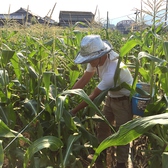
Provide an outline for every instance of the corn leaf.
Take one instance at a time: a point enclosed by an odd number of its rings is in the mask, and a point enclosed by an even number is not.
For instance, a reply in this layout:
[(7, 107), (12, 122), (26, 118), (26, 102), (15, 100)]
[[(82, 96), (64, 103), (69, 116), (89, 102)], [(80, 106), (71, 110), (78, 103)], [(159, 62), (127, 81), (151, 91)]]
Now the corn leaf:
[(1, 150), (0, 155), (0, 168), (3, 166), (4, 156), (3, 148), (2, 144), (2, 140), (0, 140), (0, 152)]
[(75, 123), (78, 128), (80, 131), (81, 133), (82, 131), (82, 137), (83, 137), (88, 140), (93, 147), (97, 147), (98, 146), (98, 142), (96, 137), (89, 132), (88, 132), (79, 119), (79, 118), (76, 117), (74, 120), (75, 120)]
[(166, 59), (168, 62), (168, 41), (166, 41), (163, 43), (163, 47), (165, 54)]
[(141, 41), (137, 39), (132, 39), (126, 43), (121, 49), (120, 52), (120, 56), (122, 57), (126, 55), (126, 54), (130, 52), (128, 51), (132, 51), (130, 50), (132, 49), (136, 46), (142, 43), (141, 42)]
[(72, 149), (73, 143), (82, 135), (75, 133), (77, 134), (70, 135), (68, 138), (67, 147), (65, 157), (64, 155), (63, 167), (66, 167), (68, 160), (69, 157)]
[(70, 71), (70, 77), (69, 75), (70, 81), (70, 86), (68, 87), (72, 87), (75, 83), (76, 82), (78, 77), (79, 77), (80, 71), (76, 71), (72, 70), (74, 71)]
[(162, 155), (162, 168), (167, 168), (168, 166), (168, 152), (164, 152)]
[(29, 75), (34, 79), (37, 79), (38, 77), (38, 75), (34, 68), (32, 66), (28, 66)]
[(29, 161), (35, 153), (40, 151), (45, 148), (48, 148), (53, 151), (56, 151), (62, 147), (63, 145), (62, 141), (58, 138), (53, 136), (46, 136), (41, 138), (40, 138), (35, 141), (30, 145), (26, 151), (24, 159), (24, 162), (23, 167), (26, 168)]
[(99, 106), (105, 98), (106, 94), (107, 96), (108, 90), (106, 90), (102, 92), (93, 100), (95, 101), (93, 101), (95, 105)]
[(50, 80), (51, 76), (53, 73), (54, 72), (47, 71), (43, 73), (43, 82), (46, 90), (47, 96), (47, 100), (49, 96), (49, 92)]
[(8, 50), (2, 50), (2, 56), (1, 60), (4, 65), (5, 66), (8, 62), (9, 64), (10, 60), (13, 56), (15, 52), (16, 51)]
[(112, 126), (104, 116), (99, 109), (93, 102), (93, 100), (92, 102), (86, 93), (85, 93), (83, 89), (70, 89), (72, 90), (67, 90), (62, 93), (63, 95), (70, 94), (75, 94), (80, 96), (83, 100), (84, 101), (91, 107), (100, 115), (101, 115), (104, 120), (114, 132), (115, 132), (114, 128)]
[(3, 69), (4, 70), (0, 70), (0, 85), (3, 86), (7, 85), (9, 82), (9, 76), (7, 70)]
[(146, 52), (141, 52), (138, 54), (138, 58), (139, 60), (143, 58), (148, 58), (152, 61), (155, 62), (162, 63), (164, 60), (151, 55)]
[(11, 61), (14, 71), (15, 74), (18, 79), (20, 79), (21, 75), (21, 68), (19, 63), (19, 59), (17, 55), (16, 54), (12, 57)]
[(61, 121), (60, 120), (63, 114), (64, 104), (64, 102), (66, 98), (66, 96), (59, 96), (57, 100), (57, 109), (56, 114), (57, 118), (56, 116), (57, 120), (57, 121)]
[(32, 115), (37, 115), (37, 101), (33, 100), (27, 100), (29, 99), (25, 100), (24, 105), (24, 106), (31, 114)]
[(73, 120), (71, 115), (70, 114), (70, 113), (65, 111), (63, 114), (64, 121), (66, 126), (67, 126), (67, 128), (74, 131), (74, 133), (77, 129), (76, 124), (75, 126), (74, 120)]
[[(1, 120), (0, 121), (0, 137), (8, 138), (15, 137), (18, 133), (16, 131), (12, 130)], [(19, 136), (20, 138), (20, 135)]]
[(128, 122), (127, 123), (122, 125), (116, 133), (110, 136), (103, 141), (102, 142), (98, 147), (95, 152), (92, 163), (93, 164), (96, 159), (101, 152), (105, 149), (111, 146), (114, 146), (125, 145), (139, 137), (143, 134), (147, 132), (149, 130), (154, 126), (158, 124), (163, 125), (168, 125), (168, 113), (165, 113), (161, 114), (147, 117), (139, 118), (138, 118)]

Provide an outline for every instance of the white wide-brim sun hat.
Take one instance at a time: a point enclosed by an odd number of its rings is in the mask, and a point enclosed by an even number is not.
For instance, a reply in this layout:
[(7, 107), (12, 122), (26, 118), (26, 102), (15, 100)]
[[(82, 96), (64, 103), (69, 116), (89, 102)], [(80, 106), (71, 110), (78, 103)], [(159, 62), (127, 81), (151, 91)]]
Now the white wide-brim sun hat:
[(99, 35), (88, 35), (84, 37), (81, 42), (80, 47), (80, 51), (76, 57), (74, 61), (76, 64), (80, 64), (89, 63), (91, 61), (101, 57), (108, 53), (112, 50), (112, 47), (108, 41), (105, 41), (101, 39)]

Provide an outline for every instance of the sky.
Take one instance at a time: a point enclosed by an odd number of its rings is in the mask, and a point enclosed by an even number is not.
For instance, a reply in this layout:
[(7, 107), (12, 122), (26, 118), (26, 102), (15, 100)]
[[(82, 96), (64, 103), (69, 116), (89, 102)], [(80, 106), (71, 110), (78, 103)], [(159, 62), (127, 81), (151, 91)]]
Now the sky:
[(95, 13), (97, 7), (96, 18), (97, 20), (101, 19), (102, 20), (107, 18), (107, 12), (110, 22), (110, 24), (116, 24), (118, 21), (126, 19), (135, 18), (135, 8), (136, 8), (140, 9), (141, 1), (142, 0), (5, 0), (0, 6), (0, 14), (7, 14), (10, 8), (10, 13), (17, 11), (20, 7), (25, 8), (31, 10), (31, 12), (38, 15), (42, 17), (44, 17), (48, 14), (50, 15), (51, 12), (55, 4), (56, 4), (55, 8), (52, 15), (52, 19), (56, 21), (59, 21), (59, 12), (62, 11), (85, 11)]

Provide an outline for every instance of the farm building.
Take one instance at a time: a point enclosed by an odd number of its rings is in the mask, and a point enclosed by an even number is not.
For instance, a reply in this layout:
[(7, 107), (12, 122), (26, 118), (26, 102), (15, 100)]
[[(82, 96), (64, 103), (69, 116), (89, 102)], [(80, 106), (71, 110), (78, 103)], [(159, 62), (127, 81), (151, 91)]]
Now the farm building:
[[(22, 8), (20, 8), (20, 9), (13, 13), (7, 14), (0, 14), (0, 26), (3, 26), (4, 25), (6, 21), (14, 21), (20, 24), (24, 25), (26, 22), (31, 24), (32, 23), (38, 22), (43, 24), (45, 22), (45, 18), (43, 18), (33, 13), (29, 10)], [(51, 24), (55, 21), (51, 20), (50, 21)], [(47, 21), (48, 23), (48, 18)]]
[(55, 20), (54, 20), (47, 16), (46, 16), (43, 18), (38, 19), (38, 22), (42, 24), (49, 23), (50, 25), (54, 25), (55, 24)]
[(123, 20), (119, 22), (118, 22), (116, 26), (116, 29), (120, 31), (121, 33), (126, 34), (130, 31), (132, 27), (135, 23), (133, 20)]
[(72, 24), (73, 25), (77, 22), (82, 22), (87, 24), (92, 22), (94, 19), (94, 14), (92, 12), (88, 12), (74, 11), (60, 11), (59, 16), (59, 25), (62, 26), (68, 26)]
[(33, 17), (34, 18), (38, 19), (40, 17), (34, 14), (29, 10), (23, 9), (25, 8), (20, 8), (20, 9), (13, 13), (7, 14), (0, 14), (0, 25), (3, 25), (5, 21), (9, 20), (13, 21), (17, 21), (16, 22), (21, 24), (25, 24), (26, 20), (27, 20), (28, 23), (31, 23)]

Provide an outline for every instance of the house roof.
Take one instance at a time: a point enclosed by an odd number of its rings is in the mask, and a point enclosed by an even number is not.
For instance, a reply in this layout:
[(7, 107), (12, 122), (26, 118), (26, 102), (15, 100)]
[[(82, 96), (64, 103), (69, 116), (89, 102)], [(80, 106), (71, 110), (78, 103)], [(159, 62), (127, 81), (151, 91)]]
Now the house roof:
[(135, 22), (136, 21), (130, 20), (123, 20), (119, 22), (118, 21), (117, 26), (123, 25), (126, 26), (129, 26)]
[(79, 16), (83, 15), (87, 16), (85, 15), (93, 16), (95, 15), (91, 12), (79, 11), (60, 11), (59, 16), (60, 18), (62, 14), (63, 15), (69, 15), (73, 16), (74, 14), (74, 16), (78, 15)]
[(51, 23), (55, 23), (55, 20), (51, 19), (49, 18), (51, 17), (45, 16), (43, 19), (50, 22)]
[(5, 19), (11, 17), (7, 14), (0, 14), (0, 19)]
[(29, 15), (38, 16), (38, 15), (32, 12), (30, 11), (32, 10), (26, 9), (21, 7), (20, 9), (10, 14), (11, 15), (19, 14), (24, 13), (28, 14), (27, 13), (27, 11)]
[(33, 13), (29, 10), (22, 8), (20, 8), (20, 9), (12, 13), (8, 14), (0, 14), (0, 19), (20, 19), (18, 20), (23, 19), (24, 19), (28, 13), (28, 15), (30, 15), (34, 16), (39, 17), (39, 16)]
[(16, 19), (20, 20), (25, 18), (26, 16), (26, 14), (0, 14), (0, 19), (12, 19), (16, 20)]
[(41, 23), (48, 22), (51, 24), (54, 24), (55, 22), (55, 20), (51, 19), (49, 18), (51, 17), (45, 16), (43, 19), (41, 16), (39, 20)]

